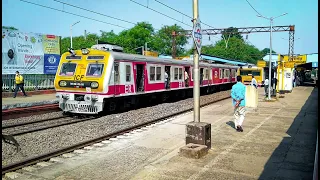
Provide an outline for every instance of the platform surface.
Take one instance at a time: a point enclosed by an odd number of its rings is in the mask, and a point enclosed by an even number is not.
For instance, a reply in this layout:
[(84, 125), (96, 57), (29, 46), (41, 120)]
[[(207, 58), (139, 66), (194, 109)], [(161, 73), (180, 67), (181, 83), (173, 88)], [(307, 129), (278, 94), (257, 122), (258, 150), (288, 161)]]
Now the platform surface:
[(57, 94), (43, 94), (39, 95), (31, 95), (26, 97), (22, 96), (18, 96), (15, 98), (12, 97), (2, 98), (2, 109), (7, 109), (21, 107), (26, 107), (40, 105), (56, 103), (58, 102), (57, 98), (54, 96)]
[(289, 94), (275, 102), (263, 102), (263, 95), (259, 96), (258, 108), (247, 112), (243, 126), (244, 132), (235, 132), (233, 121), (233, 110), (230, 99), (221, 101), (210, 106), (201, 109), (201, 121), (211, 123), (212, 146), (207, 155), (199, 159), (189, 159), (179, 155), (179, 148), (185, 145), (185, 125), (193, 119), (193, 112), (157, 125), (130, 134), (106, 143), (100, 147), (96, 147), (83, 153), (70, 158), (60, 159), (61, 161), (31, 172), (19, 171), (20, 175), (15, 179), (53, 179), (57, 180), (68, 179), (98, 179), (123, 180), (127, 179), (142, 180), (177, 180), (196, 179), (200, 180), (225, 179), (312, 179), (317, 133), (317, 127), (318, 89), (310, 87), (297, 87)]

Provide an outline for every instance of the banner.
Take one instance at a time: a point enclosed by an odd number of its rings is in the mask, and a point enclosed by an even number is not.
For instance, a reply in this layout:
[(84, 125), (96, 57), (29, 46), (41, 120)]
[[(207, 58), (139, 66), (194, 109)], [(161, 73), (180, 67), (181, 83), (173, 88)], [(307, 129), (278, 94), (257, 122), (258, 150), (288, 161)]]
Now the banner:
[(44, 74), (55, 74), (57, 70), (59, 63), (60, 59), (60, 55), (56, 54), (45, 54), (44, 57)]
[[(2, 74), (15, 74), (16, 71), (18, 71), (22, 74), (42, 74), (46, 73), (51, 74), (55, 74), (56, 68), (58, 66), (60, 59), (60, 36), (37, 34), (39, 33), (26, 33), (15, 30), (6, 29), (2, 29)], [(47, 54), (46, 65), (43, 57)]]
[(49, 35), (43, 35), (43, 49), (45, 54), (59, 54), (60, 56), (60, 42), (59, 44), (60, 39), (59, 36)]
[(16, 71), (18, 71), (22, 74), (43, 74), (43, 55), (44, 57), (42, 42), (42, 35), (38, 34), (30, 33), (25, 33), (18, 31), (14, 30), (2, 29), (2, 74), (15, 74)]

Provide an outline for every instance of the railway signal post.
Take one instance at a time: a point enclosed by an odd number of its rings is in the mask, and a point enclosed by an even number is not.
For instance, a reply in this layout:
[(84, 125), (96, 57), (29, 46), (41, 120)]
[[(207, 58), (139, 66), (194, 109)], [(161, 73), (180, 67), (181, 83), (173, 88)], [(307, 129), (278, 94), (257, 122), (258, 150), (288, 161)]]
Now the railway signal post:
[(183, 154), (188, 157), (197, 154), (196, 157), (197, 158), (206, 154), (207, 150), (211, 148), (211, 123), (200, 122), (200, 84), (199, 61), (199, 57), (201, 53), (202, 35), (201, 25), (200, 23), (198, 11), (198, 0), (193, 0), (193, 22), (194, 26), (193, 30), (192, 35), (194, 42), (194, 54), (193, 58), (194, 62), (193, 73), (194, 84), (193, 91), (194, 107), (194, 111), (193, 122), (191, 122), (186, 125), (186, 146), (180, 149), (181, 154)]

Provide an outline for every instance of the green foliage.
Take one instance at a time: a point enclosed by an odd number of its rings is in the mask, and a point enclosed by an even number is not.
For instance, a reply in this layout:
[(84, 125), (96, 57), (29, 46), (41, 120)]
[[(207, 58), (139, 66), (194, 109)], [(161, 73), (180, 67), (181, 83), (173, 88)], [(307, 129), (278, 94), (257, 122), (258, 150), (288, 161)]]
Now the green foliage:
[(10, 26), (2, 26), (3, 29), (15, 30), (19, 30), (17, 28)]
[(227, 40), (230, 36), (230, 38), (235, 37), (239, 39), (243, 40), (243, 39), (242, 35), (237, 31), (239, 30), (233, 27), (230, 27), (222, 31), (222, 35), (221, 37), (222, 39), (226, 39)]
[[(270, 54), (270, 48), (265, 48), (260, 52), (264, 55), (266, 55)], [(273, 49), (272, 52), (272, 53), (276, 53)]]
[[(165, 26), (163, 27), (155, 34), (154, 39), (151, 43), (152, 46), (151, 47), (160, 54), (167, 55), (171, 55), (172, 53), (172, 43), (173, 39), (172, 34), (173, 31), (180, 31), (184, 29), (182, 27), (175, 24), (176, 25), (169, 26)], [(184, 47), (187, 43), (188, 37), (184, 36), (177, 36), (176, 39), (176, 55), (178, 56), (185, 55), (186, 53), (186, 51)]]
[(230, 38), (228, 43), (228, 47), (226, 48), (224, 39), (219, 41), (214, 45), (203, 46), (202, 49), (202, 53), (223, 58), (242, 61), (243, 62), (253, 63), (256, 64), (257, 60), (262, 59), (263, 55), (257, 48), (244, 42), (243, 40), (236, 37), (231, 37), (233, 38)]
[[(100, 30), (101, 34), (100, 36), (93, 34), (87, 35), (86, 41), (83, 36), (73, 37), (73, 49), (85, 48), (89, 48), (96, 43), (97, 39), (101, 41), (119, 45), (124, 48), (124, 52), (129, 53), (136, 53), (136, 49), (142, 46), (145, 46), (146, 42), (149, 50), (155, 51), (161, 54), (171, 55), (172, 49), (172, 31), (176, 31), (183, 30), (181, 26), (175, 25), (162, 27), (159, 31), (155, 32), (155, 31), (151, 24), (145, 22), (141, 22), (136, 25), (130, 29), (121, 31), (119, 34), (116, 34), (112, 31), (108, 32)], [(187, 43), (187, 37), (180, 36), (176, 38), (177, 50), (177, 56), (185, 55), (186, 51), (184, 47)], [(70, 38), (66, 37), (61, 39), (61, 53), (67, 52), (70, 45)]]

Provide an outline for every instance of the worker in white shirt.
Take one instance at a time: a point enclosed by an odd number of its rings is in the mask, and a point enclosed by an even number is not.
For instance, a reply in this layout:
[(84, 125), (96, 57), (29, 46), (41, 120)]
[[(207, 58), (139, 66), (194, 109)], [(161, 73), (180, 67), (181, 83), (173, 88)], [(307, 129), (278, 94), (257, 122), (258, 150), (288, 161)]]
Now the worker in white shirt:
[(257, 82), (253, 75), (252, 76), (251, 86), (254, 86), (255, 88), (259, 87), (257, 85)]
[(267, 77), (264, 82), (265, 96), (269, 95), (268, 94), (269, 81)]
[(189, 76), (187, 71), (185, 71), (185, 78), (184, 76), (185, 80), (185, 86), (188, 87), (189, 85)]
[(165, 82), (165, 89), (168, 89), (169, 87), (168, 76), (168, 72), (167, 74), (168, 70), (166, 70), (164, 75), (165, 77), (164, 76)]

